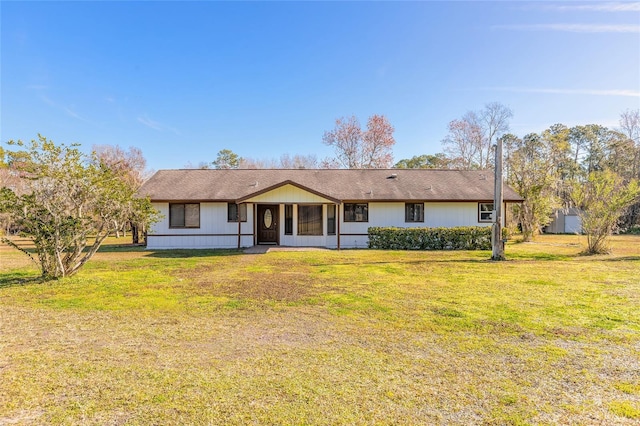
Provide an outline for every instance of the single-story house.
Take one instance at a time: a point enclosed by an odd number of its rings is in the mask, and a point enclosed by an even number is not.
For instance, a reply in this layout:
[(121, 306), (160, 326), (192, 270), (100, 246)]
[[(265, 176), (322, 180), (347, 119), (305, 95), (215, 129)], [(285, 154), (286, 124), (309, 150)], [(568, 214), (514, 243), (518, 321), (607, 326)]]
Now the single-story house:
[[(159, 170), (141, 188), (140, 195), (149, 197), (153, 205), (164, 217), (148, 231), (147, 247), (151, 249), (192, 248), (239, 248), (262, 244), (338, 248), (367, 248), (369, 227), (430, 227), (491, 226), (494, 191), (494, 177), (491, 171), (471, 171), (416, 169), (323, 169), (319, 170), (301, 169), (289, 170), (267, 169), (211, 170), (190, 169), (186, 170)], [(514, 190), (504, 185), (504, 204), (523, 201)]]

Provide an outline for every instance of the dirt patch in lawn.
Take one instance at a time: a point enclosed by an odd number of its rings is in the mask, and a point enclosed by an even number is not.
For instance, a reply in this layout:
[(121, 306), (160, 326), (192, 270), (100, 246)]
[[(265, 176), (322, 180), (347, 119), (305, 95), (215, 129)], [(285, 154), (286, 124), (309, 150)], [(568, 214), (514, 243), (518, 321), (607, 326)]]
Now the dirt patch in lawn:
[(279, 259), (274, 259), (269, 263), (257, 262), (256, 255), (245, 255), (234, 258), (232, 262), (237, 262), (237, 268), (220, 268), (216, 265), (200, 265), (192, 268), (180, 274), (179, 278), (188, 282), (192, 282), (194, 288), (191, 293), (221, 296), (258, 301), (297, 302), (316, 295), (321, 283), (309, 272), (308, 268)]
[(226, 294), (242, 298), (247, 298), (261, 301), (274, 300), (272, 301), (296, 302), (307, 298), (315, 294), (314, 286), (314, 282), (308, 274), (299, 272), (279, 273), (261, 273), (251, 273), (247, 278), (237, 281), (222, 283), (218, 288)]

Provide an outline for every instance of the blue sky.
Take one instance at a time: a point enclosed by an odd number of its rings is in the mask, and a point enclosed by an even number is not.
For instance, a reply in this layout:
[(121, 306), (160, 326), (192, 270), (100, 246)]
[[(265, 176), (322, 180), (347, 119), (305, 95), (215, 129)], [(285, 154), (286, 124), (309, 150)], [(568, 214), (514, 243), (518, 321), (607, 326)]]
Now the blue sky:
[(509, 106), (514, 112), (510, 130), (517, 135), (541, 131), (555, 123), (573, 125), (595, 123), (616, 128), (621, 111), (640, 108), (640, 3), (556, 2), (114, 2), (0, 2), (1, 33), (0, 68), (0, 141), (34, 139), (39, 132), (57, 142), (78, 142), (88, 149), (95, 143), (141, 147), (151, 169), (173, 168), (214, 160), (218, 151), (226, 148), (255, 159), (279, 158), (283, 154), (314, 154), (320, 159), (333, 153), (322, 142), (323, 132), (332, 129), (337, 117), (356, 115), (363, 125), (371, 114), (385, 114), (396, 129), (395, 160), (440, 152), (448, 123), (470, 110), (479, 110), (487, 103), (497, 101)]

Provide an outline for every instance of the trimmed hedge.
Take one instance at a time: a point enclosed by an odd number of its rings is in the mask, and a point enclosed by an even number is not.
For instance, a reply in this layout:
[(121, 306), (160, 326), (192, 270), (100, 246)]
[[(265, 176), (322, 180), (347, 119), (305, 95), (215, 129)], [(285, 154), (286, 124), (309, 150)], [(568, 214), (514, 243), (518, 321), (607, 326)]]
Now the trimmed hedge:
[(407, 228), (385, 227), (369, 227), (368, 232), (369, 239), (368, 246), (373, 249), (398, 250), (491, 250), (491, 227), (485, 226), (472, 226), (470, 227), (436, 228)]

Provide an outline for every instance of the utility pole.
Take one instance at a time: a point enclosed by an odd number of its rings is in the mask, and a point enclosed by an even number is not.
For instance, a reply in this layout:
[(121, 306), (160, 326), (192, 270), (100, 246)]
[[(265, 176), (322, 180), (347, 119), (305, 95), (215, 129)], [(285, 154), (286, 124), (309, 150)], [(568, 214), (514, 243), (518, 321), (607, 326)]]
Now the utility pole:
[(491, 259), (495, 261), (506, 260), (504, 252), (504, 242), (502, 238), (502, 225), (503, 185), (503, 157), (502, 152), (503, 144), (501, 138), (498, 138), (496, 145), (495, 156), (494, 198), (494, 214), (493, 218), (494, 222), (492, 226), (492, 255)]

